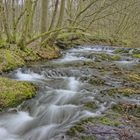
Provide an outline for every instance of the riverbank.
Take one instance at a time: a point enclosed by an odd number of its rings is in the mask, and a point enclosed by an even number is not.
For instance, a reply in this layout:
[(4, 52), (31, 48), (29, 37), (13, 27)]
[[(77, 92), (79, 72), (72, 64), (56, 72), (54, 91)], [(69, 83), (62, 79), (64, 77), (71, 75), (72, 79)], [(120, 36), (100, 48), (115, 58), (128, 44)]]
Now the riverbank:
[[(55, 46), (51, 47), (47, 46), (46, 48), (36, 47), (31, 47), (25, 48), (27, 49), (23, 51), (19, 49), (16, 45), (12, 45), (8, 46), (4, 46), (4, 47), (0, 49), (0, 73), (7, 72), (16, 69), (16, 68), (24, 66), (28, 63), (32, 61), (36, 61), (44, 59), (48, 60), (59, 57), (60, 56), (59, 49)], [(28, 82), (21, 82), (7, 78), (0, 77), (0, 111), (2, 111), (4, 109), (16, 106), (19, 104), (21, 104), (24, 100), (32, 98), (34, 95), (35, 97), (36, 90), (36, 86)]]
[(23, 51), (20, 49), (15, 45), (10, 45), (10, 47), (6, 48), (8, 47), (2, 48), (0, 50), (0, 72), (6, 72), (26, 65), (26, 62), (35, 61), (37, 61), (43, 59), (49, 60), (50, 59), (56, 58), (60, 56), (59, 49), (55, 46), (52, 47), (48, 46), (46, 48), (44, 47), (38, 47), (34, 46), (32, 47), (28, 47)]

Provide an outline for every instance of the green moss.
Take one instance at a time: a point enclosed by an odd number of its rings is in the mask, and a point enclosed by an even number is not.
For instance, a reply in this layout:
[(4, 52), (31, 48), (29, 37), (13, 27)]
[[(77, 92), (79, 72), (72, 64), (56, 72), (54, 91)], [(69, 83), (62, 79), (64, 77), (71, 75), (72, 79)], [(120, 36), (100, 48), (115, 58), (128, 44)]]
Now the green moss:
[(9, 46), (7, 47), (0, 48), (0, 71), (7, 71), (12, 70), (18, 67), (20, 67), (26, 64), (24, 63), (28, 61), (36, 61), (42, 59), (51, 59), (56, 58), (60, 56), (59, 53), (60, 55), (59, 49), (55, 46), (45, 48), (38, 46), (34, 46), (26, 47), (24, 50), (24, 51), (19, 48), (16, 44), (9, 44)]
[(5, 71), (13, 69), (19, 66), (20, 66), (24, 65), (24, 61), (17, 53), (15, 49), (15, 51), (3, 49), (0, 49), (0, 63), (1, 61), (0, 65), (0, 69), (1, 71)]
[(140, 54), (133, 54), (132, 56), (135, 58), (140, 58)]
[(140, 93), (139, 89), (131, 88), (121, 88), (123, 89), (118, 89), (118, 92), (119, 94), (123, 94), (125, 96), (129, 96), (133, 94), (139, 94)]
[(99, 123), (103, 124), (103, 125), (116, 126), (116, 127), (120, 125), (120, 122), (117, 120), (111, 120), (110, 118), (104, 117), (100, 117), (99, 119)]
[(135, 82), (139, 82), (140, 80), (140, 75), (135, 73), (131, 73), (127, 75), (126, 74), (125, 79), (128, 81)]
[(91, 109), (97, 109), (97, 104), (96, 106), (95, 102), (88, 102), (84, 104), (85, 107)]
[(17, 55), (12, 53), (11, 51), (7, 50), (5, 52), (5, 58), (7, 63), (6, 68), (7, 69), (12, 69), (18, 66), (20, 66), (24, 64), (24, 60)]
[(96, 140), (96, 137), (92, 135), (93, 136), (89, 136), (88, 135), (84, 136), (80, 136), (80, 140)]
[(67, 133), (67, 135), (71, 136), (75, 136), (79, 133), (85, 132), (83, 131), (85, 130), (83, 126), (79, 124), (78, 124), (76, 125), (71, 128), (70, 129)]
[(125, 87), (123, 88), (117, 88), (106, 90), (101, 91), (101, 93), (106, 94), (108, 94), (110, 96), (114, 96), (115, 94), (119, 94), (124, 96), (128, 96), (136, 94), (139, 94), (139, 92), (140, 94), (139, 89), (129, 87)]
[(123, 103), (118, 103), (120, 104), (116, 104), (112, 106), (112, 110), (121, 114), (125, 115), (125, 114), (134, 116), (140, 118), (140, 106), (138, 105), (133, 104), (129, 104), (125, 103), (127, 104)]
[(111, 58), (111, 60), (115, 61), (119, 61), (121, 59), (120, 55), (113, 55)]
[(122, 115), (116, 115), (116, 113), (114, 114), (115, 113), (111, 114), (113, 113), (109, 113), (103, 116), (93, 117), (86, 118), (82, 120), (70, 129), (67, 133), (67, 135), (71, 136), (72, 137), (77, 137), (82, 139), (82, 140), (86, 139), (87, 140), (93, 139), (93, 140), (97, 138), (93, 135), (87, 135), (87, 132), (90, 131), (90, 127), (92, 131), (92, 127), (94, 130), (94, 127), (102, 125), (106, 126), (110, 126), (117, 127), (121, 125), (123, 123), (121, 122), (120, 121), (120, 116)]
[(5, 40), (0, 40), (0, 48), (4, 48), (8, 45), (7, 44)]
[(104, 53), (100, 53), (102, 54), (99, 54), (98, 58), (99, 60), (110, 61), (117, 61), (121, 59), (120, 55), (111, 55)]
[(31, 84), (27, 82), (21, 82), (13, 80), (11, 80), (7, 78), (0, 77), (0, 86), (1, 84), (0, 89), (0, 108), (3, 109), (8, 108), (6, 107), (11, 107), (15, 106), (23, 101), (23, 100), (32, 98), (35, 94), (36, 88)]
[(100, 85), (104, 85), (105, 83), (105, 81), (101, 79), (97, 78), (93, 78), (89, 80), (89, 82), (90, 84), (99, 86)]
[(136, 49), (133, 49), (132, 53), (135, 54), (136, 54), (140, 55), (140, 50)]
[(114, 53), (118, 54), (129, 53), (129, 50), (127, 49), (121, 48), (119, 48), (115, 50)]

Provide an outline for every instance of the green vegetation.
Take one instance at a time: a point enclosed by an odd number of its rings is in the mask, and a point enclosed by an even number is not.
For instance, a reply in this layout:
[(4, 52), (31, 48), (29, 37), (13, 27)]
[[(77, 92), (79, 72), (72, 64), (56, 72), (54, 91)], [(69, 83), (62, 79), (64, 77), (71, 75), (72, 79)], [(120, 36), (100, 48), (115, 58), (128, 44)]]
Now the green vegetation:
[(96, 78), (91, 78), (90, 80), (89, 78), (89, 83), (96, 86), (97, 84), (97, 86), (102, 85), (106, 84), (104, 83), (106, 82), (102, 79)]
[(139, 58), (140, 60), (140, 54), (134, 54), (133, 57), (135, 58)]
[(121, 48), (119, 48), (114, 51), (116, 54), (124, 54), (127, 53), (125, 54), (129, 53), (129, 50), (127, 49)]
[(125, 75), (124, 79), (125, 79), (130, 82), (140, 82), (140, 75), (136, 73), (130, 73), (126, 75)]
[(67, 132), (67, 136), (68, 135), (72, 137), (79, 137), (84, 139), (86, 138), (93, 139), (93, 140), (97, 138), (94, 135), (90, 136), (87, 135), (86, 137), (86, 132), (88, 128), (89, 127), (93, 128), (100, 125), (109, 126), (117, 127), (123, 123), (121, 122), (120, 121), (120, 115), (118, 114), (111, 114), (112, 113), (99, 117), (93, 117), (87, 118), (82, 120), (74, 126), (70, 128), (71, 129)]
[(97, 56), (97, 60), (102, 61), (119, 61), (121, 59), (120, 55), (111, 55), (104, 53), (102, 53)]
[(140, 118), (140, 106), (139, 105), (124, 103), (120, 103), (112, 106), (112, 110), (122, 114), (125, 115), (125, 114), (128, 115), (132, 115), (132, 116)]
[(57, 58), (59, 55), (59, 49), (58, 51), (57, 47), (52, 47), (42, 48), (36, 47), (38, 48), (29, 48), (23, 51), (18, 48), (17, 46), (13, 45), (11, 46), (9, 47), (11, 48), (5, 49), (0, 49), (0, 69), (1, 73), (3, 71), (7, 71), (12, 70), (18, 67), (20, 67), (26, 64), (25, 62), (28, 61), (34, 61), (42, 59), (48, 59)]
[(135, 94), (139, 94), (140, 93), (139, 90), (140, 89), (128, 87), (123, 87), (125, 88), (117, 88), (106, 90), (101, 91), (101, 93), (106, 94), (108, 94), (110, 96), (116, 96), (114, 95), (119, 94), (125, 96), (130, 96)]
[(10, 107), (13, 107), (19, 104), (26, 99), (30, 99), (31, 98), (35, 95), (36, 91), (36, 87), (31, 84), (32, 83), (25, 82), (21, 82), (13, 80), (11, 80), (7, 78), (0, 77), (0, 110)]
[[(101, 76), (96, 76), (85, 79), (87, 86), (91, 86), (91, 88), (98, 87), (99, 94), (94, 96), (100, 96), (101, 102), (105, 102), (109, 98), (111, 101), (114, 97), (127, 96), (125, 97), (139, 96), (140, 92), (139, 85), (140, 79), (140, 75), (130, 70), (126, 74), (124, 68), (119, 68), (115, 61), (120, 61), (124, 57), (128, 57), (140, 59), (140, 51), (134, 47), (140, 47), (140, 7), (139, 9), (140, 0), (40, 0), (21, 0), (20, 4), (18, 0), (0, 0), (0, 73), (6, 72), (25, 65), (27, 62), (36, 61), (43, 59), (52, 59), (60, 56), (60, 49), (66, 49), (78, 44), (78, 45), (85, 44), (98, 44), (107, 45), (124, 46), (125, 48), (120, 47), (115, 50), (115, 54), (105, 53), (100, 53), (90, 54), (89, 58), (94, 56), (95, 59), (91, 61), (82, 62), (74, 62), (63, 64), (66, 67), (75, 67), (87, 68), (87, 72), (81, 72), (81, 74), (90, 76), (90, 69), (95, 69), (95, 76), (97, 72)], [(31, 83), (11, 80), (7, 78), (0, 77), (0, 110), (15, 106), (27, 99), (34, 97), (36, 89)], [(117, 113), (114, 115), (107, 115), (108, 111), (104, 116), (92, 118), (88, 118), (80, 122), (68, 131), (68, 135), (72, 136), (76, 136), (79, 134), (85, 133), (88, 126), (94, 127), (94, 126), (99, 125), (117, 127), (120, 125), (120, 116), (114, 116), (117, 114), (123, 114), (124, 112), (139, 117), (140, 111), (140, 107), (136, 106), (128, 108), (128, 105), (117, 104), (110, 109)], [(90, 102), (82, 102), (84, 109), (94, 111), (98, 109), (98, 107), (94, 101)], [(80, 135), (79, 137), (84, 140), (96, 139), (95, 136)], [(60, 67), (63, 65), (57, 64), (51, 66), (56, 68)], [(116, 88), (120, 84), (121, 84), (121, 88)], [(133, 47), (133, 50), (126, 47)], [(103, 95), (109, 95), (107, 98)], [(140, 66), (138, 63), (138, 69)], [(100, 77), (104, 75), (104, 78)], [(107, 88), (111, 86), (111, 89)], [(49, 67), (51, 67), (50, 63)]]
[(84, 108), (85, 107), (89, 109), (93, 109), (91, 110), (97, 109), (97, 106), (95, 102), (88, 102), (84, 104)]

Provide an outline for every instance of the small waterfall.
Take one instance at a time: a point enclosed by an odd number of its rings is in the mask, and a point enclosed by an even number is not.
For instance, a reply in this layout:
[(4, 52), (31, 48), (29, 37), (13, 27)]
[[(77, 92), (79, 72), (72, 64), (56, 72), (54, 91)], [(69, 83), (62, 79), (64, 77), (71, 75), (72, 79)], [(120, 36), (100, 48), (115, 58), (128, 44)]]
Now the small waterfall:
[(21, 69), (19, 69), (16, 71), (16, 75), (15, 75), (18, 80), (25, 81), (34, 81), (44, 79), (44, 76), (33, 72), (29, 70), (25, 72), (22, 72)]
[(53, 124), (50, 125), (41, 127), (40, 127), (36, 129), (31, 130), (31, 132), (26, 134), (24, 137), (24, 139), (29, 140), (49, 140), (53, 135), (54, 137), (57, 129), (57, 125)]
[(68, 86), (69, 84), (69, 89), (73, 91), (77, 91), (79, 87), (79, 81), (75, 79), (77, 78), (74, 77), (70, 77), (69, 80), (69, 82)]

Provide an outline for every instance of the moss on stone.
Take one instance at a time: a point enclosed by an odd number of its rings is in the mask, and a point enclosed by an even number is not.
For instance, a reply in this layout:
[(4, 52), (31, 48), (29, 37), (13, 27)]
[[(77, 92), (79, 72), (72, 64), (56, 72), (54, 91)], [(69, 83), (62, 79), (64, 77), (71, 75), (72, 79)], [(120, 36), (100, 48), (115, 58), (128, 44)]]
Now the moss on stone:
[(121, 59), (120, 55), (113, 55), (112, 57), (111, 55), (111, 60), (115, 61), (119, 61)]
[(75, 136), (79, 133), (85, 132), (84, 131), (84, 127), (82, 125), (78, 124), (76, 125), (71, 128), (70, 129), (67, 133), (67, 135), (75, 137), (73, 136)]
[(41, 47), (33, 46), (34, 47), (29, 47), (27, 46), (24, 50), (24, 51), (20, 49), (17, 45), (11, 44), (10, 43), (9, 47), (6, 47), (6, 46), (2, 48), (0, 48), (0, 72), (5, 71), (7, 71), (15, 69), (15, 68), (20, 67), (26, 64), (24, 63), (28, 61), (36, 61), (42, 59), (51, 59), (56, 58), (60, 56), (59, 50), (58, 48), (54, 46), (45, 48)]
[(85, 107), (89, 109), (97, 109), (97, 106), (95, 102), (88, 102), (84, 104), (84, 108)]
[(129, 88), (126, 88), (118, 89), (118, 93), (121, 94), (123, 94), (125, 96), (129, 96), (133, 94), (139, 94), (140, 92), (140, 90), (139, 89), (131, 88), (127, 87)]
[(110, 96), (114, 96), (115, 94), (119, 94), (124, 96), (128, 96), (136, 94), (139, 94), (140, 92), (140, 90), (135, 88), (127, 87), (123, 87), (125, 88), (117, 88), (106, 90), (100, 91), (102, 92), (100, 93), (107, 94)]
[(0, 66), (0, 71), (7, 71), (23, 65), (24, 65), (24, 60), (16, 53), (16, 49), (15, 52), (13, 51), (8, 50), (4, 49), (0, 49), (0, 61), (1, 59), (0, 63), (1, 61)]
[(135, 58), (139, 58), (140, 60), (140, 54), (133, 54), (132, 56)]
[(135, 54), (139, 54), (140, 56), (140, 49), (133, 49), (132, 53)]
[(6, 50), (6, 57), (5, 55), (7, 63), (7, 67), (8, 69), (12, 69), (18, 66), (22, 66), (24, 64), (24, 60), (20, 57), (17, 55), (12, 53), (8, 50)]
[(120, 125), (120, 122), (117, 120), (111, 120), (110, 118), (106, 117), (99, 117), (98, 121), (100, 121), (98, 122), (104, 125), (112, 126), (116, 126), (116, 127)]
[(140, 82), (140, 75), (136, 73), (131, 73), (127, 75), (126, 74), (125, 78), (127, 81), (134, 82)]
[(13, 80), (6, 78), (0, 77), (0, 109), (4, 109), (6, 108), (15, 106), (21, 103), (23, 100), (32, 98), (35, 94), (36, 89), (35, 86), (34, 87), (31, 83), (25, 82), (21, 82)]
[(89, 83), (96, 86), (104, 85), (105, 83), (106, 82), (102, 79), (96, 78), (91, 78), (90, 80), (89, 78)]
[[(82, 120), (74, 126), (71, 128), (70, 129), (67, 133), (67, 135), (72, 136), (70, 137), (84, 136), (88, 130), (89, 127), (91, 127), (91, 128), (98, 125), (103, 125), (108, 126), (119, 127), (117, 126), (121, 125), (120, 118), (120, 116), (115, 114), (115, 115), (110, 114), (106, 114), (106, 115), (98, 117), (90, 117)], [(91, 137), (95, 138), (94, 136)], [(86, 138), (85, 136), (84, 138)], [(91, 138), (90, 136), (89, 138)]]
[(125, 114), (134, 116), (140, 118), (140, 106), (135, 104), (121, 103), (117, 104), (116, 104), (112, 106), (112, 110), (122, 114), (125, 115)]
[(97, 60), (110, 61), (119, 61), (121, 59), (120, 55), (110, 55), (105, 53), (101, 53), (97, 56)]
[(114, 53), (119, 54), (129, 53), (129, 49), (119, 48), (115, 50)]

